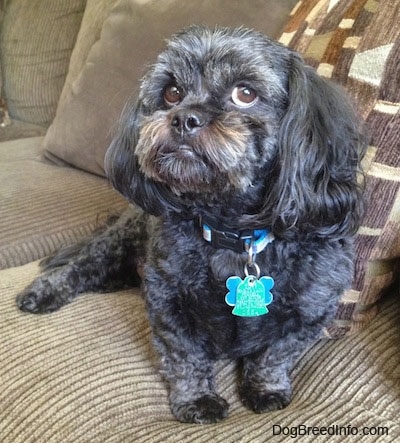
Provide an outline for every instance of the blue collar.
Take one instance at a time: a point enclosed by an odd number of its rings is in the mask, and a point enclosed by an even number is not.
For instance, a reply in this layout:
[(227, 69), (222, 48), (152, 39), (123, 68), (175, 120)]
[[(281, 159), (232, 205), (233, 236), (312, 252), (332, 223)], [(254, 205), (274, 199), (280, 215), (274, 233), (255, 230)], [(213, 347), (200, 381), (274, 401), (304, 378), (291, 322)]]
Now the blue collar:
[(198, 220), (202, 233), (203, 238), (214, 247), (217, 248), (229, 249), (239, 253), (248, 252), (251, 244), (253, 254), (257, 254), (263, 250), (270, 243), (274, 240), (274, 235), (267, 229), (248, 230), (236, 231), (220, 224), (210, 217), (206, 216), (200, 216)]

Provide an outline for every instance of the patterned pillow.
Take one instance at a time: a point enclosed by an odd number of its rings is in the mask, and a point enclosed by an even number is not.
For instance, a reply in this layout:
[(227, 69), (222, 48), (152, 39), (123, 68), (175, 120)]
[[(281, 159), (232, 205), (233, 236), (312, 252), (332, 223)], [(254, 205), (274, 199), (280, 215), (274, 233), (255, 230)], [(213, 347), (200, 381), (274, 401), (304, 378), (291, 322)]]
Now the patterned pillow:
[(359, 330), (377, 314), (377, 302), (383, 293), (398, 277), (400, 258), (400, 48), (400, 4), (397, 0), (305, 0), (299, 2), (293, 11), (281, 37), (281, 42), (302, 53), (306, 62), (317, 69), (318, 73), (343, 85), (349, 95), (357, 105), (360, 113), (365, 120), (370, 137), (370, 144), (364, 164), (367, 205), (366, 214), (356, 240), (356, 259), (355, 274), (352, 289), (344, 294), (335, 321), (326, 331), (328, 337), (337, 338)]

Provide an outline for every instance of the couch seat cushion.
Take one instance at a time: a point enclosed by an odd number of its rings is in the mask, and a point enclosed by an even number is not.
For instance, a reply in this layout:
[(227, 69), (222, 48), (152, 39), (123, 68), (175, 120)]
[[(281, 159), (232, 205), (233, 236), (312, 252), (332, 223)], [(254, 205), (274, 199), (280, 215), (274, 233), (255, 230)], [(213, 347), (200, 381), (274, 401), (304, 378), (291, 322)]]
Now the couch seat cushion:
[(0, 230), (0, 268), (16, 266), (44, 257), (63, 244), (70, 244), (87, 235), (110, 215), (121, 211), (127, 204), (109, 185), (105, 179), (72, 168), (55, 166), (40, 160), (40, 150), (43, 137), (35, 137), (0, 143), (0, 195), (1, 207)]
[[(19, 312), (14, 304), (15, 294), (31, 281), (38, 272), (37, 263), (0, 271), (0, 323), (2, 328), (0, 378), (0, 418), (2, 443), (145, 443), (188, 442), (209, 443), (244, 443), (297, 441), (287, 433), (296, 431), (298, 426), (325, 428), (336, 425), (357, 432), (358, 436), (313, 435), (297, 436), (300, 442), (392, 442), (400, 440), (400, 384), (399, 323), (400, 306), (394, 297), (386, 301), (381, 312), (363, 332), (339, 341), (330, 340), (320, 342), (305, 355), (292, 374), (294, 382), (294, 399), (286, 409), (262, 415), (253, 414), (241, 405), (237, 391), (237, 367), (229, 361), (220, 361), (216, 369), (219, 392), (231, 403), (230, 414), (227, 420), (216, 425), (204, 426), (177, 423), (170, 412), (167, 397), (167, 389), (156, 369), (151, 343), (151, 335), (143, 300), (134, 290), (110, 294), (85, 294), (59, 311), (49, 315), (33, 315)], [(364, 436), (367, 431), (375, 435)]]

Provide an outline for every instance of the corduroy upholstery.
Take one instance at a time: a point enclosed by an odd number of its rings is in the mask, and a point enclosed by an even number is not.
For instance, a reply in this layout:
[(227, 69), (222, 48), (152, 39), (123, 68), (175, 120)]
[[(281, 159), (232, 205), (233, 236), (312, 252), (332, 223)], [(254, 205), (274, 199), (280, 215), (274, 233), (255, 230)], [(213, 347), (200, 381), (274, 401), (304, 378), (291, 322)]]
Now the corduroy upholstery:
[[(287, 409), (262, 415), (253, 414), (241, 405), (237, 392), (237, 372), (234, 364), (222, 360), (216, 369), (219, 391), (231, 404), (230, 415), (225, 422), (208, 426), (179, 424), (170, 413), (166, 388), (155, 368), (156, 363), (150, 342), (151, 338), (143, 301), (137, 292), (125, 291), (114, 294), (87, 294), (56, 313), (44, 317), (18, 313), (14, 304), (15, 293), (26, 285), (38, 272), (37, 263), (0, 271), (1, 353), (0, 378), (0, 434), (2, 443), (150, 443), (201, 442), (256, 443), (297, 441), (284, 434), (273, 436), (274, 425), (289, 427), (304, 425), (322, 428), (335, 425), (357, 429), (359, 436), (308, 436), (298, 437), (301, 442), (396, 442), (400, 437), (400, 371), (400, 328), (398, 322), (400, 307), (397, 299), (393, 297), (386, 301), (379, 316), (373, 320), (367, 328), (356, 335), (337, 341), (332, 340), (322, 341), (304, 356), (292, 375), (294, 382), (294, 399)], [(372, 432), (384, 432), (377, 427), (387, 428), (388, 436), (363, 436), (365, 426)]]
[(18, 266), (44, 257), (64, 245), (71, 244), (89, 235), (95, 228), (103, 225), (109, 216), (119, 213), (128, 205), (109, 185), (105, 180), (91, 174), (65, 167), (57, 167), (41, 160), (40, 154), (43, 137), (35, 137), (0, 143), (0, 189), (2, 212), (0, 220), (0, 269)]
[[(399, 215), (398, 198), (387, 199), (386, 189), (396, 189), (397, 154), (395, 141), (400, 131), (396, 130), (398, 114), (381, 113), (378, 105), (400, 90), (396, 85), (398, 70), (393, 69), (385, 82), (374, 88), (356, 83), (349, 91), (361, 90), (359, 106), (370, 103), (366, 116), (370, 127), (382, 131), (372, 144), (367, 160), (370, 181), (379, 180), (371, 192), (375, 204), (392, 205), (390, 209), (367, 218), (360, 238), (366, 240), (368, 254), (364, 256), (367, 272), (374, 270), (369, 281), (378, 292), (367, 302), (356, 287), (347, 296), (342, 310), (349, 312), (328, 331), (332, 337), (358, 332), (338, 340), (322, 340), (305, 355), (293, 372), (294, 400), (286, 409), (263, 415), (257, 415), (246, 410), (240, 403), (237, 392), (237, 367), (232, 363), (223, 360), (216, 369), (219, 391), (232, 404), (227, 421), (211, 426), (184, 425), (177, 422), (170, 413), (166, 388), (157, 371), (145, 309), (139, 290), (123, 291), (111, 294), (85, 294), (55, 314), (37, 316), (24, 314), (15, 307), (15, 295), (40, 272), (36, 261), (63, 243), (71, 243), (86, 235), (110, 215), (123, 209), (126, 203), (111, 190), (105, 180), (78, 169), (54, 166), (42, 159), (43, 137), (15, 140), (0, 144), (0, 275), (0, 443), (46, 443), (265, 442), (301, 441), (306, 442), (395, 442), (400, 440), (400, 336), (398, 287), (393, 287), (390, 295), (382, 300), (379, 285), (386, 286), (394, 275), (398, 237), (385, 237), (387, 233), (399, 234), (394, 221)], [(354, 22), (365, 23), (362, 36), (357, 24), (357, 35), (351, 35), (348, 27), (345, 31), (346, 37), (365, 37), (346, 41), (351, 46), (358, 41), (392, 35), (397, 29), (393, 26), (383, 32), (378, 28), (370, 28), (378, 11), (384, 10), (385, 19), (397, 23), (399, 8), (395, 0), (302, 0), (293, 12), (283, 35), (287, 43), (302, 50), (311, 64), (331, 63), (323, 58), (331, 51), (319, 46), (332, 44), (336, 54), (349, 55), (340, 45), (339, 15), (352, 11)], [(88, 55), (101, 41), (102, 23), (110, 16), (112, 8), (127, 4), (127, 0), (88, 0), (72, 57), (61, 100), (76, 89), (76, 81), (86, 64)], [(382, 142), (390, 132), (393, 148), (388, 157), (377, 156)], [(165, 7), (163, 16), (173, 17), (175, 10), (171, 0), (154, 0)], [(291, 438), (290, 431), (304, 432), (304, 426), (317, 428), (308, 435)], [(396, 172), (387, 182), (389, 187), (382, 184), (380, 170)], [(349, 70), (334, 68), (324, 72), (343, 72), (339, 81), (345, 81)], [(64, 0), (46, 0), (51, 17), (53, 7)], [(80, 145), (77, 137), (72, 145), (76, 153), (90, 145)], [(350, 64), (362, 47), (350, 48)], [(258, 21), (267, 20), (273, 0)], [(132, 4), (152, 4), (153, 0), (132, 0)], [(346, 429), (355, 432), (359, 435), (345, 436)], [(276, 0), (280, 7), (290, 4), (282, 0)], [(0, 6), (21, 0), (0, 1)], [(361, 311), (356, 311), (355, 306), (366, 308), (366, 314)], [(324, 435), (314, 435), (325, 428), (329, 428)], [(367, 431), (386, 435), (362, 435)], [(155, 23), (148, 23), (149, 28), (158, 29)], [(24, 2), (27, 9), (36, 2)], [(282, 427), (285, 433), (272, 435)], [(39, 21), (46, 27), (46, 20), (42, 16)]]
[[(4, 94), (7, 98), (8, 109), (11, 117), (15, 119), (46, 126), (52, 121), (68, 68), (69, 61), (85, 7), (86, 0), (71, 0), (67, 2), (51, 0), (20, 0), (6, 2), (6, 7), (1, 29), (1, 55), (2, 75)], [(31, 15), (33, 10), (37, 11), (35, 15)]]

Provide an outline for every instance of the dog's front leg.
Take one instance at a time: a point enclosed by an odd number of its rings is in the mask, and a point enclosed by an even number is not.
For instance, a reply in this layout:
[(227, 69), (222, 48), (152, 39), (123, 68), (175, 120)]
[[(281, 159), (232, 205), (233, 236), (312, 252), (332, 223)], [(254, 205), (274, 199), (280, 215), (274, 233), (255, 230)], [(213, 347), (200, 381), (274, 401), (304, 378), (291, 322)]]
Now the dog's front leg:
[(243, 359), (243, 371), (241, 384), (239, 389), (242, 402), (245, 406), (257, 413), (262, 413), (285, 408), (290, 403), (292, 395), (292, 390), (290, 376), (290, 372), (298, 360), (305, 351), (317, 341), (320, 333), (289, 336), (274, 343), (265, 350), (254, 355), (248, 356)]
[(189, 337), (185, 337), (183, 332), (175, 329), (173, 325), (164, 328), (159, 325), (153, 328), (154, 344), (160, 358), (160, 371), (169, 386), (169, 397), (172, 414), (181, 422), (204, 424), (215, 423), (225, 418), (228, 414), (228, 403), (216, 393), (213, 370), (213, 362), (194, 341), (192, 342)]
[(44, 272), (17, 296), (17, 305), (21, 310), (32, 313), (47, 313), (55, 311), (71, 301), (83, 292), (92, 291), (105, 292), (136, 283), (138, 279), (135, 266), (138, 262), (138, 250), (144, 250), (144, 244), (146, 240), (145, 226), (148, 219), (140, 209), (130, 207), (116, 222), (101, 232), (94, 235), (83, 242), (60, 250), (53, 256), (45, 260), (42, 265)]
[(154, 347), (158, 354), (160, 373), (168, 384), (170, 405), (173, 414), (180, 422), (205, 424), (218, 422), (228, 415), (228, 403), (216, 393), (214, 378), (214, 360), (207, 351), (207, 338), (203, 335), (202, 324), (195, 321), (188, 307), (189, 302), (185, 295), (181, 294), (177, 286), (172, 284), (171, 275), (167, 276), (158, 269), (148, 266), (146, 270), (146, 277), (143, 289), (146, 297), (149, 319), (152, 327)]

